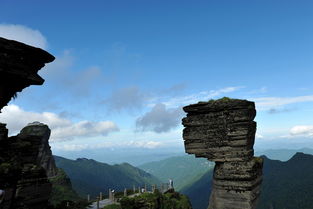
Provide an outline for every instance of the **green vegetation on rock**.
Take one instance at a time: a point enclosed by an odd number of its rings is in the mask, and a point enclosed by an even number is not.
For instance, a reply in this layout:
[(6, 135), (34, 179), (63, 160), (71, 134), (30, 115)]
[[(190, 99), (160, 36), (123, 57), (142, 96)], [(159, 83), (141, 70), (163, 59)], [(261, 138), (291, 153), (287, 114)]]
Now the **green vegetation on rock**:
[(71, 182), (69, 178), (66, 174), (62, 169), (58, 169), (58, 173), (56, 176), (49, 179), (52, 184), (52, 190), (51, 195), (49, 201), (51, 205), (55, 206), (62, 205), (67, 202), (71, 202), (72, 204), (75, 202), (79, 202), (84, 204), (88, 204), (85, 200), (78, 196), (78, 195), (72, 188)]
[(239, 99), (234, 99), (227, 97), (222, 97), (222, 98), (214, 100), (215, 99), (211, 99), (207, 102), (213, 103), (214, 102), (228, 102), (233, 100), (237, 100)]
[(109, 205), (102, 208), (104, 209), (122, 209), (120, 205), (116, 204), (111, 204), (113, 205)]
[(164, 194), (161, 193), (156, 190), (156, 192), (154, 193), (144, 193), (140, 195), (133, 197), (124, 197), (120, 200), (121, 208), (124, 209), (139, 209), (137, 208), (146, 209), (192, 209), (191, 205), (187, 197), (184, 195), (178, 193), (173, 190), (169, 191)]

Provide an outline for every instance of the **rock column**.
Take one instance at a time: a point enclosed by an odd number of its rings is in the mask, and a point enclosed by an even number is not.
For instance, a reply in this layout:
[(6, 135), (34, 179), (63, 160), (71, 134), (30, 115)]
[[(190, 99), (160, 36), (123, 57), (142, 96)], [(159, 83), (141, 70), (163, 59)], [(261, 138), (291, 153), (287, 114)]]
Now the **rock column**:
[(255, 157), (253, 147), (255, 139), (256, 123), (254, 120), (256, 113), (254, 102), (242, 100), (224, 98), (219, 100), (212, 100), (208, 102), (201, 102), (187, 106), (183, 108), (187, 115), (183, 120), (184, 129), (183, 134), (186, 152), (190, 154), (194, 154), (198, 157), (204, 157), (211, 161), (215, 161), (215, 165), (213, 179), (213, 186), (208, 209), (255, 209), (260, 192), (260, 188), (262, 180), (262, 172), (263, 162), (261, 158)]

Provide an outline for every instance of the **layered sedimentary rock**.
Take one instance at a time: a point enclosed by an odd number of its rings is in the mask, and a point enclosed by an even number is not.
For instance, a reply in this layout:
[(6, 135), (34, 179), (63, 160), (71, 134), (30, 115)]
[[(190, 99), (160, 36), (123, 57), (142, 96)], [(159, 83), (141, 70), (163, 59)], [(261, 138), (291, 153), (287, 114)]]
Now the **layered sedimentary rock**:
[(246, 100), (241, 100), (224, 98), (219, 100), (214, 100), (207, 102), (201, 102), (187, 106), (183, 108), (187, 115), (183, 120), (184, 129), (183, 134), (186, 152), (190, 154), (194, 154), (198, 157), (204, 157), (211, 161), (216, 161), (214, 170), (213, 183), (213, 187), (209, 204), (209, 209), (249, 209), (256, 208), (256, 204), (260, 193), (260, 187), (262, 180), (262, 170), (263, 162), (261, 158), (253, 157), (254, 152), (253, 147), (255, 138), (256, 122), (253, 121), (256, 114), (254, 103)]
[(6, 105), (16, 93), (21, 91), (25, 88), (31, 85), (41, 85), (44, 83), (44, 79), (40, 77), (37, 73), (46, 63), (52, 62), (55, 59), (52, 55), (41, 49), (29, 46), (19, 42), (5, 39), (0, 37), (0, 112), (2, 107)]
[[(50, 131), (45, 125), (33, 124), (25, 128), (18, 136), (8, 137), (8, 131), (5, 124), (0, 123), (0, 190), (4, 192), (4, 198), (0, 203), (0, 209), (22, 208), (25, 209), (42, 209), (46, 208), (51, 188), (47, 175), (52, 176), (55, 174), (56, 170), (48, 143)], [(54, 57), (48, 53), (38, 48), (33, 47), (14, 41), (0, 38), (0, 110), (5, 106), (16, 93), (31, 85), (42, 85), (44, 81), (37, 73), (45, 64), (54, 60)]]

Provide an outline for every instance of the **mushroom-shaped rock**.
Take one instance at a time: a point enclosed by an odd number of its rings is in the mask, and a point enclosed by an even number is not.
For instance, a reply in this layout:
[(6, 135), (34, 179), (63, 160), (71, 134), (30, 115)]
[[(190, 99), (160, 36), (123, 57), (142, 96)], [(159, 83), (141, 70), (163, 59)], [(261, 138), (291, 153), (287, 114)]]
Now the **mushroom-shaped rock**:
[(211, 161), (216, 161), (214, 171), (213, 182), (213, 186), (210, 198), (209, 209), (255, 209), (260, 192), (260, 187), (262, 180), (262, 172), (263, 162), (261, 158), (253, 157), (254, 153), (253, 147), (255, 139), (256, 123), (254, 120), (256, 113), (254, 102), (236, 99), (223, 98), (219, 100), (211, 100), (207, 102), (201, 102), (187, 106), (183, 108), (187, 115), (182, 121), (185, 127), (183, 131), (183, 136), (186, 152), (190, 154), (194, 154), (198, 157), (204, 157)]

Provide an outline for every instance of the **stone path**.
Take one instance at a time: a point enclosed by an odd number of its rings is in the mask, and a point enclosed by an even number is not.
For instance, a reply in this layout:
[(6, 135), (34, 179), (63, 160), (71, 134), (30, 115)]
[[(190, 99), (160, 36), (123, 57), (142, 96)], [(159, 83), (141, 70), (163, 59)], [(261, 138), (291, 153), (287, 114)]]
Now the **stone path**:
[[(105, 200), (99, 201), (99, 208), (103, 208), (105, 206), (110, 205), (114, 203), (113, 201), (108, 199), (103, 199)], [(92, 205), (87, 208), (88, 209), (97, 209), (97, 202), (93, 202)]]

